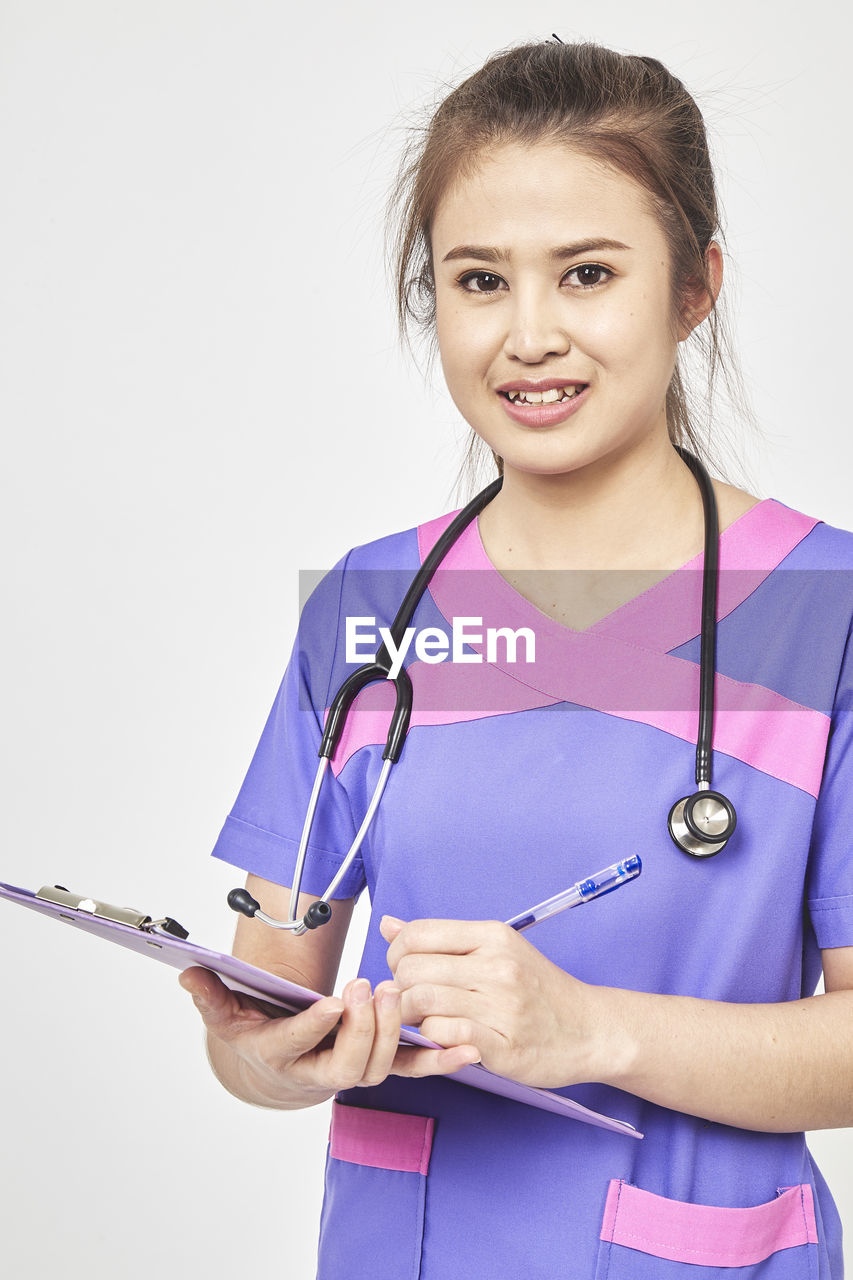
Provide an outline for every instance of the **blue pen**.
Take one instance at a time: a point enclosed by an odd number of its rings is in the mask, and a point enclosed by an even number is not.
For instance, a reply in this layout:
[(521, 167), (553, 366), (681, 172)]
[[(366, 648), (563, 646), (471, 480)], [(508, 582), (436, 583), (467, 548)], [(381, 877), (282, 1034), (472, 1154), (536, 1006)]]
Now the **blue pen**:
[(601, 896), (614, 890), (640, 874), (642, 865), (639, 855), (634, 855), (595, 874), (578, 882), (569, 889), (548, 899), (505, 922), (515, 930), (522, 931), (561, 911)]

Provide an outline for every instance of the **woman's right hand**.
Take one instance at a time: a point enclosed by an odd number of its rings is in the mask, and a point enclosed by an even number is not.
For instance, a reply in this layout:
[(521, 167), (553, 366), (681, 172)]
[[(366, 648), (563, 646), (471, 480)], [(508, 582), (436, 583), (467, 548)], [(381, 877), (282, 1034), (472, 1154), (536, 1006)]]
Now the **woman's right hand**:
[(241, 1062), (243, 1078), (271, 1106), (307, 1106), (330, 1098), (339, 1090), (380, 1084), (389, 1074), (415, 1076), (450, 1074), (478, 1059), (477, 1050), (468, 1045), (437, 1049), (400, 1045), (400, 990), (390, 981), (379, 983), (371, 996), (369, 980), (362, 978), (347, 983), (340, 998), (327, 995), (296, 1015), (272, 1016), (265, 1011), (271, 1007), (244, 993), (231, 991), (213, 971), (198, 966), (182, 971), (179, 981), (192, 995), (211, 1039), (223, 1042)]

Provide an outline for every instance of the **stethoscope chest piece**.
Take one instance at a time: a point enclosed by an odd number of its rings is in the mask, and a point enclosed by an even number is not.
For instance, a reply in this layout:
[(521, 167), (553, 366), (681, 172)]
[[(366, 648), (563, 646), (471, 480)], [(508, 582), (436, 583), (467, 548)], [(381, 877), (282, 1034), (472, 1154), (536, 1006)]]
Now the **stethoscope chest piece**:
[(668, 830), (674, 842), (682, 851), (695, 857), (703, 858), (712, 856), (722, 850), (734, 832), (737, 820), (733, 804), (719, 792), (705, 788), (677, 801), (672, 807), (668, 816)]

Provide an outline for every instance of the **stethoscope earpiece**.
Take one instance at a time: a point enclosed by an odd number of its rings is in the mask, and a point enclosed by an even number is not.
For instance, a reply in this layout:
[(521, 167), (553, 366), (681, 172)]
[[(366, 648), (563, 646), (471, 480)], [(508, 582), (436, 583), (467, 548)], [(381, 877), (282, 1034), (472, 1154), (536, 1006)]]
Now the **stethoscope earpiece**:
[(735, 830), (737, 819), (733, 804), (721, 793), (705, 788), (677, 801), (672, 807), (668, 816), (668, 830), (674, 842), (682, 851), (695, 857), (711, 857), (722, 850)]

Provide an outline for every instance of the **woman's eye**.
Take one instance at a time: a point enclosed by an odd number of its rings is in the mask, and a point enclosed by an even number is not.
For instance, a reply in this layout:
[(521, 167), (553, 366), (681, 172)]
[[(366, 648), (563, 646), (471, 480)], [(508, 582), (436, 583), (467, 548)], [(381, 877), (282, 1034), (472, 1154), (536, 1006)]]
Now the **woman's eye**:
[(481, 271), (467, 273), (458, 279), (458, 283), (462, 288), (469, 292), (482, 293), (490, 293), (496, 291), (494, 283), (489, 283), (486, 288), (480, 289), (468, 288), (468, 282), (476, 279), (491, 282), (500, 281), (501, 278), (495, 274)]
[[(592, 273), (599, 276), (604, 272), (608, 278), (612, 276), (613, 272), (606, 268), (598, 264), (584, 264), (578, 267), (572, 268), (567, 274), (568, 277), (577, 273)], [(590, 280), (588, 274), (581, 281), (581, 288), (595, 288), (602, 282), (600, 279)]]

